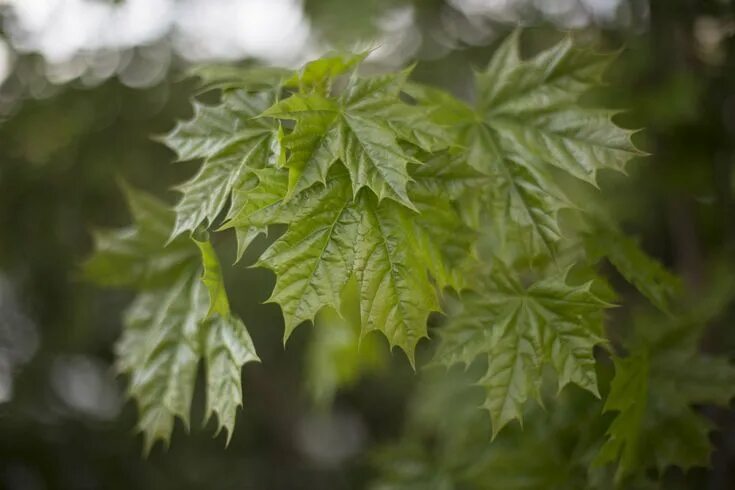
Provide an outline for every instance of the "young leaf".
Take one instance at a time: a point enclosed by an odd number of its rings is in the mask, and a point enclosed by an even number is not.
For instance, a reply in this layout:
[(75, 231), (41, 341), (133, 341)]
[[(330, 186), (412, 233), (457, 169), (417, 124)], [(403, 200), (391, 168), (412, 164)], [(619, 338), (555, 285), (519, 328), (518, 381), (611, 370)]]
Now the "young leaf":
[(209, 317), (216, 313), (223, 316), (230, 316), (230, 310), (229, 303), (224, 286), (220, 264), (214, 249), (209, 241), (202, 241), (193, 239), (200, 251), (203, 265), (203, 274), (201, 278), (209, 293), (209, 309), (206, 316)]
[(331, 309), (324, 309), (316, 317), (313, 334), (310, 339), (305, 358), (305, 369), (306, 389), (313, 402), (320, 408), (329, 408), (338, 390), (352, 385), (358, 381), (361, 376), (384, 365), (384, 353), (375, 336), (361, 338), (359, 312), (357, 308), (357, 292), (355, 287), (348, 287), (345, 302), (349, 304), (349, 308), (343, 308), (341, 315)]
[(339, 53), (328, 55), (305, 64), (298, 73), (293, 75), (285, 82), (285, 86), (295, 88), (299, 87), (303, 90), (310, 90), (321, 93), (326, 93), (330, 87), (331, 81), (336, 77), (354, 69), (364, 60), (368, 53), (364, 52), (359, 54)]
[(236, 187), (233, 191), (232, 203), (227, 222), (223, 225), (223, 229), (235, 227), (237, 242), (237, 261), (240, 259), (252, 241), (259, 235), (267, 232), (268, 222), (260, 222), (251, 218), (258, 210), (279, 206), (281, 201), (287, 193), (287, 174), (272, 167), (268, 167), (261, 170), (254, 171), (246, 176)]
[(281, 85), (284, 79), (290, 76), (292, 72), (286, 69), (266, 66), (236, 66), (217, 64), (206, 64), (195, 66), (188, 70), (188, 75), (197, 78), (199, 82), (198, 92), (204, 92), (217, 89), (224, 91), (237, 90), (259, 91), (271, 89)]
[(296, 193), (324, 180), (330, 167), (339, 159), (349, 171), (354, 196), (363, 186), (371, 189), (380, 200), (387, 197), (412, 208), (412, 204), (407, 194), (406, 187), (410, 179), (406, 165), (414, 160), (398, 145), (398, 140), (404, 133), (395, 131), (391, 123), (399, 125), (406, 120), (398, 117), (389, 118), (388, 113), (395, 115), (402, 112), (394, 110), (397, 105), (409, 112), (411, 107), (400, 102), (398, 97), (407, 73), (362, 79), (353, 75), (342, 94), (337, 100), (316, 94), (296, 94), (277, 103), (266, 111), (263, 115), (281, 119), (297, 121), (294, 131), (283, 139), (283, 145), (292, 153), (287, 162), (290, 171), (289, 182), (289, 191)]

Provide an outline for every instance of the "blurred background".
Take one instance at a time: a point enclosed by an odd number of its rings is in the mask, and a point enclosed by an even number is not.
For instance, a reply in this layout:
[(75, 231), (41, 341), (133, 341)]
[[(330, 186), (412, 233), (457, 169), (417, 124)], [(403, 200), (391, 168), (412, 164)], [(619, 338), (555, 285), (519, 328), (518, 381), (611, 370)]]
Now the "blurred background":
[[(706, 292), (712, 269), (732, 266), (735, 238), (735, 0), (0, 0), (0, 387), (0, 489), (363, 489), (373, 477), (371, 450), (400, 436), (416, 378), (402, 355), (387, 355), (382, 344), (362, 352), (359, 365), (345, 366), (338, 338), (321, 353), (310, 340), (337, 319), (325, 315), (318, 329), (299, 328), (284, 350), (281, 342), (283, 327), (278, 307), (259, 304), (268, 297), (274, 280), (269, 273), (240, 265), (225, 271), (233, 307), (247, 324), (264, 363), (244, 368), (245, 405), (229, 448), (198, 422), (204, 409), (201, 395), (196, 399), (191, 433), (178, 424), (169, 451), (157, 447), (148, 459), (142, 459), (140, 437), (134, 433), (135, 409), (124, 397), (124, 380), (115, 377), (112, 352), (130, 292), (100, 290), (80, 280), (79, 264), (90, 251), (92, 227), (124, 225), (130, 221), (118, 184), (120, 178), (173, 202), (172, 186), (192, 174), (197, 164), (172, 165), (173, 155), (150, 137), (171, 129), (176, 119), (188, 117), (195, 85), (183, 75), (191, 65), (203, 62), (255, 63), (293, 67), (332, 48), (377, 46), (368, 60), (381, 68), (396, 68), (418, 59), (415, 77), (469, 98), (472, 68), (485, 64), (498, 40), (518, 24), (526, 26), (528, 50), (544, 48), (559, 38), (559, 30), (576, 30), (585, 42), (612, 49), (625, 48), (610, 74), (605, 96), (609, 106), (632, 109), (623, 120), (629, 127), (645, 127), (640, 144), (654, 156), (630, 166), (630, 178), (603, 178), (602, 189), (626, 230), (639, 237), (645, 249), (682, 275), (690, 293)], [(723, 431), (712, 437), (716, 445), (713, 468), (672, 476), (668, 488), (735, 489), (735, 411), (711, 414)], [(703, 349), (732, 357), (735, 353), (735, 312), (731, 306), (712, 324)], [(233, 247), (224, 248), (223, 262), (232, 263)]]

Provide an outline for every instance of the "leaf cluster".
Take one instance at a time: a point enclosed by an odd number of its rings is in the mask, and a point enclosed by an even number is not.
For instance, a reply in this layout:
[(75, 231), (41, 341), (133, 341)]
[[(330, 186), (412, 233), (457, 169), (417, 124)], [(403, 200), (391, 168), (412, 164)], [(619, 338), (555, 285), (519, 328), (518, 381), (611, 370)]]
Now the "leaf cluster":
[[(299, 325), (322, 317), (309, 352), (310, 385), (318, 398), (328, 399), (337, 385), (350, 382), (375, 362), (358, 360), (357, 350), (369, 332), (378, 331), (414, 365), (418, 341), (428, 337), (427, 321), (432, 312), (445, 312), (447, 321), (436, 330), (432, 364), (482, 368), (467, 384), (480, 386), (494, 437), (512, 420), (521, 420), (531, 398), (542, 403), (546, 377), (555, 378), (559, 392), (571, 383), (600, 398), (595, 355), (618, 347), (609, 341), (604, 326), (605, 312), (616, 299), (595, 266), (605, 259), (663, 314), (672, 315), (671, 302), (679, 291), (678, 280), (592, 204), (574, 198), (563, 181), (596, 186), (601, 169), (624, 172), (627, 161), (644, 154), (632, 144), (632, 132), (614, 123), (615, 111), (587, 106), (583, 97), (598, 85), (613, 56), (578, 48), (570, 37), (529, 59), (521, 56), (519, 31), (503, 41), (486, 68), (475, 73), (473, 101), (461, 100), (445, 91), (411, 81), (411, 69), (365, 77), (360, 69), (368, 54), (332, 54), (305, 64), (299, 71), (205, 67), (196, 71), (206, 90), (220, 90), (218, 104), (194, 103), (194, 115), (160, 139), (176, 153), (178, 161), (201, 160), (197, 174), (176, 188), (182, 196), (172, 210), (148, 196), (128, 190), (134, 226), (96, 234), (96, 253), (86, 264), (87, 275), (102, 285), (133, 288), (140, 292), (126, 314), (124, 334), (118, 346), (119, 367), (130, 377), (130, 393), (138, 402), (147, 449), (158, 439), (168, 440), (175, 416), (187, 421), (198, 362), (203, 358), (207, 371), (207, 414), (214, 413), (230, 434), (241, 398), (240, 367), (258, 358), (246, 328), (230, 310), (218, 259), (205, 234), (234, 230), (239, 261), (256, 237), (277, 228), (284, 229), (254, 263), (273, 272), (277, 280), (269, 301), (280, 305), (285, 324), (284, 343)], [(723, 389), (732, 369), (722, 362), (701, 360), (692, 341), (675, 348), (638, 347), (615, 359), (616, 373), (605, 407), (618, 412), (597, 459), (598, 463), (618, 462), (621, 475), (637, 467), (702, 464), (709, 447), (700, 419), (690, 411), (690, 404), (728, 402), (729, 392)], [(691, 451), (668, 440), (642, 439), (650, 424), (668, 417), (692, 437)], [(688, 383), (675, 407), (669, 400), (682, 386), (669, 382), (686, 376), (676, 365), (693, 364), (702, 376)], [(715, 371), (725, 378), (710, 390), (698, 385)], [(666, 448), (663, 453), (642, 445), (642, 441)], [(354, 362), (332, 361), (348, 352)]]

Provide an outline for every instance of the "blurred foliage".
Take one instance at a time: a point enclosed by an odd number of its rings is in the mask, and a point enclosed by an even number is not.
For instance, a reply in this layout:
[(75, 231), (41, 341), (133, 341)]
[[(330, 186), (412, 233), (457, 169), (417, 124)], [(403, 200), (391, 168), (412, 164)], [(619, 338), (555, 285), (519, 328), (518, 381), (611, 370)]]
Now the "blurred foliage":
[[(337, 347), (311, 345), (319, 329), (297, 329), (284, 352), (282, 344), (283, 325), (278, 307), (263, 304), (275, 280), (269, 272), (238, 266), (224, 276), (229, 291), (245, 291), (231, 298), (232, 308), (248, 326), (267, 370), (253, 363), (244, 370), (247, 406), (228, 448), (194, 423), (189, 436), (177, 425), (170, 451), (154, 450), (147, 460), (140, 457), (140, 441), (133, 436), (136, 413), (131, 403), (121, 405), (122, 383), (112, 375), (112, 346), (120, 331), (122, 310), (130, 294), (96, 290), (80, 280), (79, 265), (91, 248), (90, 228), (129, 222), (118, 178), (161, 196), (195, 171), (192, 165), (169, 165), (173, 155), (149, 137), (171, 129), (173, 120), (190, 115), (189, 98), (196, 89), (179, 75), (184, 63), (175, 64), (167, 77), (153, 88), (130, 89), (114, 79), (90, 88), (76, 82), (56, 87), (38, 79), (21, 81), (16, 74), (39, 66), (35, 55), (23, 55), (16, 62), (16, 71), (3, 87), (4, 120), (0, 130), (0, 379), (5, 394), (10, 378), (12, 391), (0, 406), (0, 487), (12, 489), (71, 488), (264, 488), (268, 489), (363, 488), (372, 480), (381, 488), (492, 488), (554, 488), (548, 477), (594, 485), (597, 472), (609, 471), (591, 464), (594, 446), (617, 414), (599, 418), (604, 405), (579, 390), (567, 389), (556, 403), (545, 397), (547, 410), (529, 409), (523, 429), (510, 427), (488, 446), (489, 416), (473, 407), (483, 396), (475, 391), (455, 393), (464, 385), (453, 380), (477, 373), (452, 370), (449, 377), (429, 372), (416, 376), (399, 356), (378, 355), (389, 366), (355, 380), (352, 367), (341, 364)], [(731, 0), (651, 0), (648, 16), (622, 25), (595, 25), (577, 34), (613, 48), (626, 47), (608, 75), (609, 86), (597, 96), (612, 106), (631, 109), (617, 117), (627, 127), (646, 127), (637, 139), (652, 156), (628, 168), (630, 178), (601, 175), (605, 204), (622, 229), (638, 237), (641, 247), (683, 276), (682, 309), (716, 298), (717, 276), (732, 274), (735, 234), (735, 41), (728, 28), (735, 16)], [(484, 65), (494, 47), (494, 35), (473, 43), (437, 44), (437, 19), (455, 8), (448, 3), (416, 1), (416, 24), (422, 38), (416, 77), (461, 95), (471, 92), (464, 82), (472, 67)], [(735, 486), (735, 410), (697, 408), (696, 417), (717, 424), (710, 469), (665, 470), (662, 489), (728, 489)], [(386, 8), (410, 2), (308, 0), (305, 7), (323, 38), (349, 43), (354, 32), (367, 37)], [(631, 340), (634, 325), (667, 323), (660, 313), (639, 313), (646, 301), (609, 266), (610, 278), (628, 306), (610, 312), (611, 337)], [(731, 301), (698, 332), (701, 351), (733, 359), (735, 313)], [(307, 371), (321, 369), (352, 385), (336, 393), (329, 382), (305, 395), (301, 385)], [(558, 40), (558, 35), (542, 25), (531, 32), (525, 46), (530, 52)], [(332, 366), (310, 366), (310, 351), (335, 348)], [(311, 398), (335, 400), (326, 417), (317, 417)], [(607, 393), (614, 366), (600, 365), (601, 391)], [(205, 409), (202, 391), (194, 394), (194, 420), (201, 420)], [(234, 262), (234, 246), (221, 246), (222, 263)], [(370, 448), (377, 447), (374, 466), (366, 461)], [(537, 456), (519, 462), (520, 448)], [(447, 405), (455, 407), (451, 418), (439, 416)], [(506, 469), (517, 465), (524, 474), (513, 476)], [(317, 439), (327, 443), (316, 448), (304, 441)], [(645, 479), (624, 488), (647, 488)], [(260, 238), (253, 245), (262, 249), (267, 242)], [(388, 351), (378, 338), (377, 351)], [(250, 251), (243, 263), (253, 263)]]

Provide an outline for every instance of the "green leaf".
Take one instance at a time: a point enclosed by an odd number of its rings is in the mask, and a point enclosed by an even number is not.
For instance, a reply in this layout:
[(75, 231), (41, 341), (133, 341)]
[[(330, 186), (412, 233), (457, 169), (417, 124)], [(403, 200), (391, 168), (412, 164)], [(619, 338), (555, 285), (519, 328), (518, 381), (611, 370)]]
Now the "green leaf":
[(638, 458), (640, 432), (646, 411), (648, 401), (649, 361), (645, 354), (640, 354), (623, 359), (619, 358), (614, 358), (615, 374), (604, 408), (605, 411), (616, 411), (620, 413), (611, 424), (608, 432), (609, 438), (601, 449), (597, 460), (599, 464), (620, 459), (621, 468), (634, 468)]
[(353, 199), (348, 174), (337, 167), (324, 184), (318, 184), (290, 198), (254, 211), (246, 209), (231, 220), (227, 226), (242, 227), (265, 227), (271, 224), (289, 224), (288, 230), (262, 255), (258, 265), (272, 269), (278, 278), (270, 300), (281, 305), (285, 322), (284, 341), (301, 322), (312, 319), (323, 306), (330, 306), (339, 311), (341, 294), (351, 275), (355, 274), (359, 284), (363, 335), (378, 328), (386, 335), (391, 345), (398, 345), (406, 352), (412, 362), (415, 345), (426, 333), (426, 320), (430, 312), (437, 309), (436, 292), (429, 279), (430, 264), (425, 261), (426, 253), (416, 253), (415, 245), (431, 238), (417, 236), (417, 214), (391, 200), (379, 204), (370, 194), (363, 192)]
[(450, 366), (457, 364), (470, 365), (478, 356), (487, 357), (487, 372), (477, 383), (487, 391), (484, 406), (490, 413), (494, 436), (512, 419), (522, 420), (522, 408), (530, 397), (539, 400), (542, 369), (548, 362), (557, 373), (559, 390), (569, 383), (574, 383), (598, 396), (593, 347), (602, 342), (601, 310), (609, 305), (591, 293), (591, 282), (576, 287), (566, 284), (566, 274), (553, 275), (524, 288), (516, 277), (501, 271), (495, 271), (488, 279), (482, 290), (463, 297), (464, 310), (450, 321), (440, 332), (440, 342), (435, 355), (437, 362)]
[(265, 119), (254, 118), (273, 102), (273, 92), (251, 94), (241, 91), (226, 93), (221, 105), (213, 107), (197, 105), (194, 119), (185, 123), (181, 123), (163, 141), (177, 151), (181, 159), (206, 158), (198, 172), (188, 181), (176, 188), (183, 194), (175, 209), (177, 218), (171, 236), (176, 236), (185, 231), (193, 231), (204, 222), (211, 225), (232, 195), (231, 191), (250, 169), (262, 168), (272, 160), (275, 142), (278, 138), (278, 127)]
[(484, 124), (473, 128), (468, 134), (469, 142), (469, 163), (486, 174), (493, 184), (489, 191), (490, 209), (494, 231), (501, 249), (519, 246), (526, 250), (526, 255), (532, 257), (542, 254), (554, 255), (555, 245), (561, 238), (562, 234), (558, 221), (558, 211), (572, 206), (550, 176), (541, 168), (526, 164), (522, 159), (512, 155), (507, 155), (501, 150), (491, 129)]
[(671, 300), (681, 292), (681, 282), (679, 278), (669, 271), (659, 262), (645, 253), (636, 241), (611, 227), (596, 226), (591, 233), (585, 235), (585, 244), (589, 253), (593, 259), (605, 256), (624, 278), (638, 289), (642, 295), (663, 312), (670, 312)]
[[(608, 437), (597, 458), (598, 463), (619, 462), (618, 471), (619, 479), (637, 470), (655, 466), (661, 472), (672, 465), (686, 469), (696, 466), (709, 466), (712, 448), (708, 437), (713, 425), (693, 408), (704, 404), (726, 406), (735, 395), (735, 368), (726, 359), (704, 355), (697, 351), (703, 318), (691, 316), (674, 319), (657, 317), (640, 319), (641, 323), (635, 331), (645, 332), (631, 343), (629, 356), (615, 360), (616, 372), (604, 410), (619, 412), (608, 429)], [(706, 311), (709, 317), (715, 311)]]
[[(287, 134), (282, 138), (281, 143), (290, 154), (286, 164), (289, 169), (289, 192), (293, 194), (303, 191), (317, 182), (324, 182), (331, 165), (339, 159), (342, 135), (340, 126), (335, 124), (338, 114), (338, 107), (336, 103), (319, 95), (293, 96), (280, 102), (277, 107), (281, 110), (299, 114), (298, 122), (293, 131)], [(271, 108), (266, 114), (270, 114)]]
[(233, 316), (214, 315), (201, 326), (204, 343), (203, 355), (205, 362), (207, 379), (205, 419), (209, 419), (212, 415), (216, 414), (218, 421), (218, 432), (224, 428), (227, 433), (227, 442), (229, 442), (235, 425), (237, 409), (242, 406), (243, 400), (241, 377), (241, 367), (248, 362), (260, 362), (249, 334), (245, 326), (240, 319)]
[(376, 370), (384, 364), (385, 358), (375, 336), (371, 336), (361, 339), (358, 301), (356, 288), (347, 287), (348, 297), (342, 299), (349, 304), (349, 308), (343, 308), (341, 315), (329, 308), (321, 311), (316, 317), (313, 333), (310, 338), (305, 358), (306, 388), (313, 402), (320, 408), (329, 408), (338, 390), (354, 385), (364, 374)]
[(199, 337), (199, 325), (207, 310), (207, 296), (195, 273), (182, 274), (176, 282), (161, 288), (140, 293), (126, 313), (123, 334), (116, 347), (118, 369), (129, 376), (128, 393), (136, 400), (139, 412), (138, 429), (144, 434), (144, 450), (147, 454), (157, 440), (169, 441), (176, 416), (189, 428), (189, 414), (201, 348)]
[(229, 316), (230, 312), (230, 306), (224, 286), (221, 267), (215, 251), (210, 242), (193, 239), (200, 251), (203, 265), (203, 273), (201, 279), (208, 291), (210, 300), (207, 317), (211, 317), (215, 313), (225, 317)]
[(235, 227), (237, 240), (237, 260), (240, 260), (242, 256), (255, 237), (266, 232), (269, 222), (255, 219), (253, 217), (257, 211), (279, 206), (281, 201), (287, 193), (287, 174), (275, 168), (270, 167), (260, 170), (254, 171), (246, 176), (233, 191), (232, 205), (227, 222), (223, 225), (222, 229)]
[(328, 55), (313, 61), (306, 63), (297, 74), (295, 74), (285, 82), (285, 86), (294, 88), (298, 87), (303, 90), (310, 89), (318, 92), (325, 93), (329, 89), (332, 79), (338, 76), (351, 71), (359, 65), (369, 53), (365, 52), (360, 54), (338, 53)]
[[(207, 373), (207, 417), (216, 412), (220, 428), (225, 427), (230, 437), (235, 421), (235, 408), (243, 403), (239, 372), (244, 363), (258, 359), (247, 331), (240, 320), (232, 316), (222, 278), (221, 267), (211, 243), (182, 237), (176, 238), (166, 246), (168, 232), (173, 224), (174, 216), (165, 205), (142, 193), (125, 188), (135, 223), (129, 227), (104, 233), (104, 240), (96, 240), (97, 250), (84, 266), (87, 277), (103, 285), (132, 287), (141, 291), (126, 311), (122, 336), (116, 347), (118, 369), (129, 376), (129, 395), (136, 400), (139, 411), (138, 429), (144, 434), (144, 449), (147, 454), (157, 440), (169, 441), (176, 418), (180, 418), (188, 429), (190, 407), (200, 358), (205, 358)], [(109, 277), (108, 271), (121, 271)]]
[(353, 270), (360, 215), (352, 200), (348, 178), (344, 173), (328, 179), (326, 186), (315, 186), (300, 194), (277, 208), (267, 209), (254, 215), (253, 220), (274, 223), (291, 223), (286, 233), (264, 252), (257, 265), (273, 270), (277, 277), (276, 284), (269, 301), (280, 304), (285, 320), (284, 342), (294, 329), (305, 320), (312, 320), (321, 307), (330, 306), (339, 311), (340, 307), (340, 296)]
[(258, 66), (236, 66), (216, 64), (195, 65), (187, 71), (188, 76), (199, 78), (199, 92), (203, 92), (216, 89), (225, 91), (242, 89), (247, 90), (267, 90), (280, 85), (291, 74), (290, 70), (276, 67)]
[(165, 285), (178, 278), (181, 272), (190, 268), (197, 259), (197, 250), (187, 238), (178, 238), (165, 245), (174, 223), (174, 214), (166, 204), (146, 194), (123, 185), (128, 205), (134, 220), (133, 226), (117, 229), (96, 231), (93, 236), (95, 252), (83, 265), (83, 271), (86, 278), (100, 285), (110, 287), (124, 287), (147, 288)]
[(307, 188), (317, 182), (323, 183), (329, 169), (337, 160), (341, 160), (349, 172), (354, 196), (363, 187), (369, 187), (380, 200), (387, 197), (412, 208), (412, 204), (407, 194), (406, 186), (410, 179), (406, 165), (414, 160), (398, 145), (398, 140), (404, 133), (395, 131), (385, 113), (388, 107), (391, 114), (396, 114), (394, 107), (398, 104), (410, 111), (409, 106), (400, 103), (398, 96), (406, 74), (366, 78), (353, 77), (337, 101), (318, 94), (296, 94), (277, 103), (264, 112), (265, 116), (296, 121), (296, 129), (282, 141), (284, 146), (292, 152), (286, 164), (290, 171), (290, 191), (297, 192)]
[(388, 339), (391, 346), (398, 346), (405, 351), (413, 367), (415, 347), (419, 340), (427, 336), (426, 323), (430, 312), (438, 309), (437, 293), (428, 278), (427, 267), (421, 254), (416, 253), (412, 246), (418, 240), (412, 233), (411, 221), (417, 216), (405, 207), (389, 201), (379, 205), (371, 194), (362, 193), (358, 198), (361, 219), (358, 229), (355, 270), (360, 290), (360, 305), (363, 328), (363, 335), (374, 330), (380, 330)]
[(475, 260), (473, 247), (477, 236), (477, 231), (467, 224), (455, 205), (447, 199), (442, 199), (434, 193), (415, 192), (411, 196), (419, 212), (419, 216), (409, 216), (405, 223), (410, 241), (412, 250), (426, 266), (440, 289), (450, 287), (458, 292), (466, 286), (466, 271)]
[(539, 159), (548, 164), (556, 166), (578, 178), (595, 184), (598, 169), (607, 168), (623, 171), (626, 163), (633, 157), (643, 155), (631, 142), (632, 131), (621, 129), (612, 122), (615, 111), (584, 108), (580, 105), (580, 97), (598, 84), (603, 73), (613, 57), (575, 48), (569, 36), (551, 48), (528, 60), (520, 60), (518, 45), (520, 35), (516, 32), (508, 38), (495, 54), (487, 69), (477, 75), (478, 109), (487, 125), (494, 131), (503, 151), (512, 153), (529, 163)]

